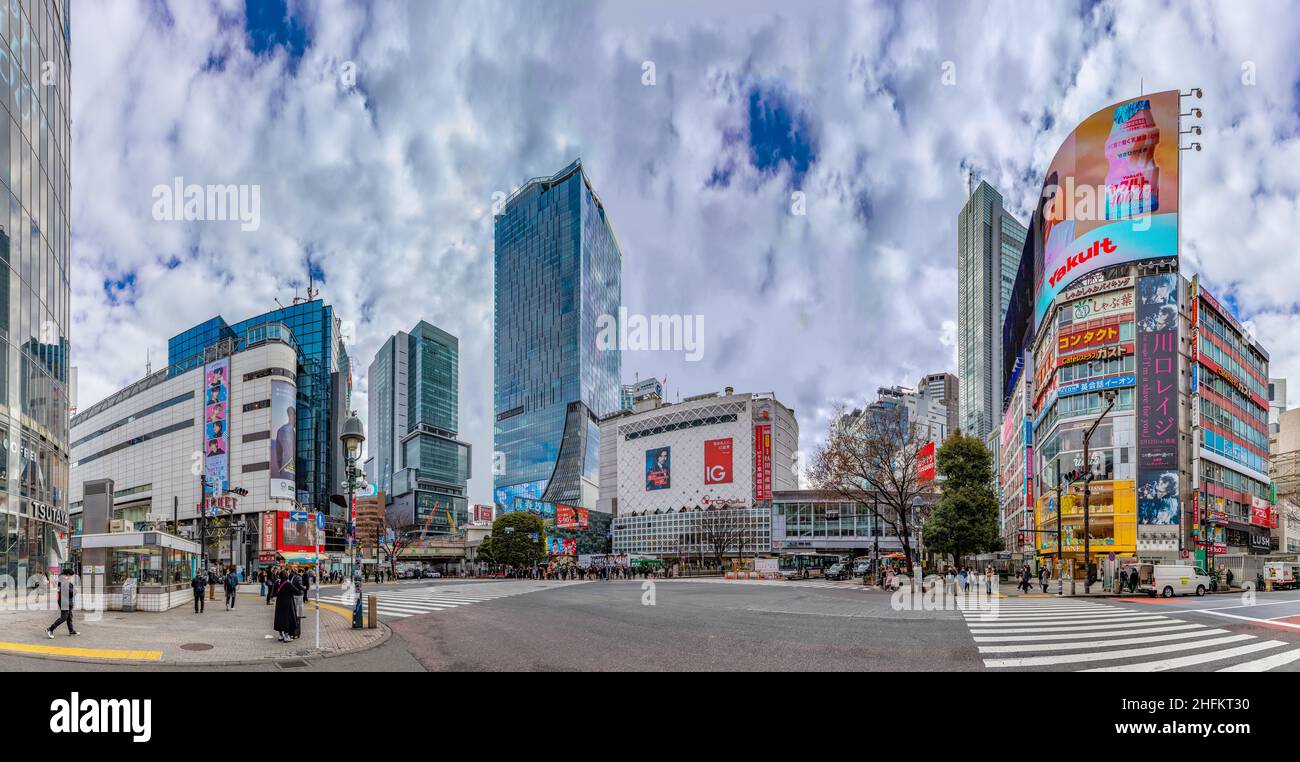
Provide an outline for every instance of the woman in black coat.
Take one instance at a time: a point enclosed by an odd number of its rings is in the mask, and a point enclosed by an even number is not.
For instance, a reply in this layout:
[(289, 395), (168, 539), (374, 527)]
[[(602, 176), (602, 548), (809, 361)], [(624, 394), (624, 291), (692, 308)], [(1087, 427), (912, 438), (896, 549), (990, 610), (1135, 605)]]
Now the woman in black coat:
[(278, 579), (275, 583), (274, 595), (275, 599), (274, 627), (279, 634), (279, 641), (288, 643), (297, 627), (297, 620), (294, 602), (302, 590), (289, 577), (286, 571), (281, 571)]

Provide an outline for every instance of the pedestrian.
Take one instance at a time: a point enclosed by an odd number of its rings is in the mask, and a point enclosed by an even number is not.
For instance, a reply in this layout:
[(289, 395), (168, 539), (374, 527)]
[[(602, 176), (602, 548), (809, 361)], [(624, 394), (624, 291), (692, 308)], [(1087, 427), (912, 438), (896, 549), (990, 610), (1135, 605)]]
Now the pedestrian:
[(276, 593), (278, 586), (280, 569), (274, 564), (267, 573), (267, 583), (265, 592), (266, 596), (266, 605), (271, 605)]
[(293, 584), (294, 592), (292, 602), (294, 617), (292, 635), (293, 639), (299, 638), (301, 634), (301, 623), (304, 616), (303, 597), (305, 590), (302, 576), (299, 572), (295, 571), (291, 579)]
[(1048, 591), (1048, 586), (1049, 574), (1046, 566), (1041, 566), (1039, 573), (1039, 580), (1042, 591), (1045, 595)]
[(1234, 576), (1231, 569), (1226, 569), (1226, 583), (1229, 590), (1232, 588)]
[(233, 567), (230, 567), (224, 579), (224, 586), (226, 610), (228, 611), (234, 608), (236, 595), (238, 588), (238, 579)]
[(281, 642), (290, 642), (298, 625), (295, 613), (295, 601), (298, 595), (297, 590), (286, 570), (281, 570), (275, 586), (274, 595), (276, 601), (273, 624)]
[(209, 581), (208, 574), (201, 570), (196, 572), (191, 582), (194, 596), (194, 613), (203, 613), (205, 604), (206, 590)]
[(986, 595), (992, 596), (992, 584), (993, 570), (991, 565), (986, 565), (984, 572), (985, 579)]
[(66, 624), (70, 636), (76, 636), (80, 633), (75, 629), (73, 621), (73, 614), (76, 592), (75, 579), (70, 568), (64, 568), (61, 573), (61, 577), (56, 586), (58, 603), (60, 614), (59, 618), (47, 628), (47, 635), (49, 639), (54, 639), (54, 631), (61, 624)]

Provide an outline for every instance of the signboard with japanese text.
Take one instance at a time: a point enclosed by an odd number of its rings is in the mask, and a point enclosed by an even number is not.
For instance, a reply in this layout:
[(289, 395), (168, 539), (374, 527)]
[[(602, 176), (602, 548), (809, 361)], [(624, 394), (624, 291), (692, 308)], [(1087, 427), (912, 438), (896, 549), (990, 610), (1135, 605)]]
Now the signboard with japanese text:
[(1057, 341), (1057, 349), (1059, 354), (1063, 354), (1110, 344), (1119, 340), (1119, 324), (1112, 324), (1091, 328), (1085, 328), (1067, 332), (1060, 335)]
[(770, 500), (772, 496), (772, 424), (761, 424), (754, 427), (754, 496), (755, 500)]
[(1171, 525), (1179, 523), (1178, 417), (1178, 276), (1175, 272), (1139, 277), (1136, 336), (1138, 351), (1136, 407), (1138, 485), (1137, 489), (1139, 524)]

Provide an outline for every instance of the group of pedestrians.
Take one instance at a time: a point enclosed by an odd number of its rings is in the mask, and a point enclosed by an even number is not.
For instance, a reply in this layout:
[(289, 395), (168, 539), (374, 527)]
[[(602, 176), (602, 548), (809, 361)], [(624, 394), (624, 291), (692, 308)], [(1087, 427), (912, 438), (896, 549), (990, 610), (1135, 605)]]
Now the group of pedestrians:
[(317, 581), (313, 572), (309, 569), (281, 568), (277, 566), (259, 573), (258, 578), (267, 605), (274, 604), (273, 626), (280, 642), (288, 642), (298, 639), (301, 635), (301, 623), (304, 616), (306, 602), (312, 587)]
[(234, 566), (227, 568), (223, 574), (218, 574), (214, 572), (197, 571), (190, 582), (194, 597), (194, 613), (199, 614), (204, 613), (208, 584), (220, 584), (223, 588), (226, 612), (234, 608), (240, 578)]

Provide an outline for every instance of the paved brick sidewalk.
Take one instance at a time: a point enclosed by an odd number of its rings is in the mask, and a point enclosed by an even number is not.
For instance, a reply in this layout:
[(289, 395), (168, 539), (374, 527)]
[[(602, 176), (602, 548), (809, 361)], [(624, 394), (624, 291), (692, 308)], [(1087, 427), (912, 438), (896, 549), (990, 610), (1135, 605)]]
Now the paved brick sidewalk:
[(76, 612), (74, 624), (80, 634), (72, 638), (62, 625), (51, 641), (44, 630), (58, 616), (56, 611), (0, 611), (0, 652), (48, 658), (101, 661), (146, 662), (157, 664), (223, 664), (328, 656), (358, 651), (384, 643), (391, 632), (381, 622), (376, 629), (352, 630), (349, 611), (324, 604), (320, 613), (321, 650), (315, 649), (316, 616), (314, 600), (306, 607), (300, 640), (281, 644), (272, 626), (274, 607), (255, 593), (241, 593), (234, 609), (226, 612), (222, 598), (207, 601), (205, 614), (195, 614), (190, 604), (164, 613), (105, 611), (98, 621), (90, 620), (91, 612)]

